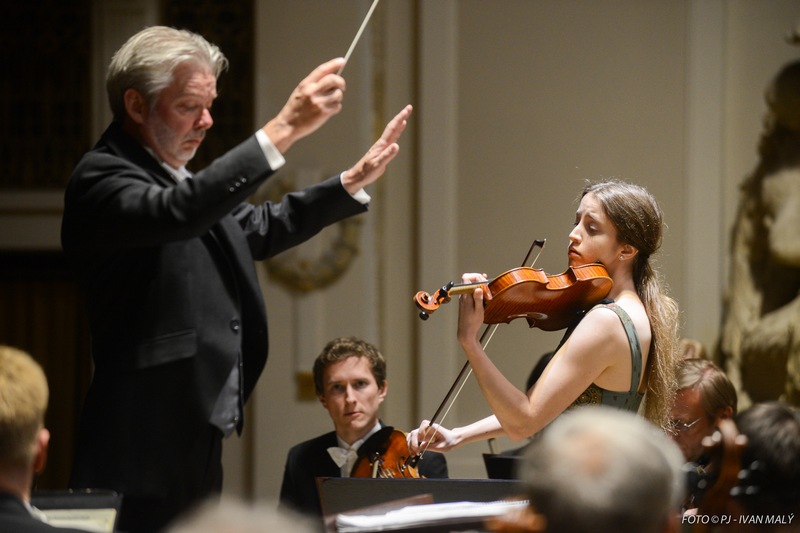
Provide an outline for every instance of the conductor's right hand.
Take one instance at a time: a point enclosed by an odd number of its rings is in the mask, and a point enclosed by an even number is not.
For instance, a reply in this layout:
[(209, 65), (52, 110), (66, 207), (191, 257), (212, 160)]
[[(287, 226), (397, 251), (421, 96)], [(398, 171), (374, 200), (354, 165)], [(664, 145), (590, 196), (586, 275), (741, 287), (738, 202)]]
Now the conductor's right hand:
[(294, 142), (316, 131), (330, 118), (341, 111), (346, 84), (344, 78), (335, 73), (345, 64), (344, 58), (335, 58), (317, 67), (304, 79), (298, 84), (277, 116), (268, 122), (262, 129), (279, 151), (285, 154)]
[(421, 423), (419, 428), (412, 431), (407, 434), (407, 443), (410, 452), (414, 454), (429, 450), (439, 452), (446, 452), (456, 447), (458, 444), (456, 436), (454, 432), (438, 424), (430, 424), (429, 420), (425, 420)]

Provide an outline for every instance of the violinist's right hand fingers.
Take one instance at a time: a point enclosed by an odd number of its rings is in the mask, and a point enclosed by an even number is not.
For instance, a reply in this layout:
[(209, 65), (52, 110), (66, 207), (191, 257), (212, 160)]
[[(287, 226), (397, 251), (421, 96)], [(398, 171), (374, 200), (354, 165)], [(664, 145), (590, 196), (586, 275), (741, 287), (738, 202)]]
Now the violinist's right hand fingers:
[(425, 435), (425, 431), (429, 424), (429, 420), (423, 420), (418, 428), (411, 431), (406, 435), (407, 439), (407, 443), (409, 450), (413, 453), (418, 453), (422, 447), (424, 443), (421, 436)]
[(418, 428), (412, 431), (407, 434), (407, 441), (410, 451), (417, 453), (427, 444), (428, 438), (435, 435), (435, 431), (431, 427), (429, 420), (423, 420)]

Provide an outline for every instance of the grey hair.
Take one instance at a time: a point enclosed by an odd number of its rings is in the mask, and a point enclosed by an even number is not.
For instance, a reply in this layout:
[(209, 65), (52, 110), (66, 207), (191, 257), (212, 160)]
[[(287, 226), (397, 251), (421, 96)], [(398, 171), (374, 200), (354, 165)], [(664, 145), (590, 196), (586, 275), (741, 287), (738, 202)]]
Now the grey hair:
[(646, 533), (660, 531), (673, 514), (679, 511), (684, 495), (683, 457), (679, 448), (658, 428), (643, 418), (629, 412), (602, 406), (588, 406), (564, 413), (534, 441), (525, 454), (519, 477), (527, 484), (533, 509), (546, 517), (548, 531), (594, 532), (601, 531), (634, 531)]
[(308, 517), (277, 506), (274, 502), (257, 502), (249, 503), (234, 497), (222, 497), (220, 501), (207, 500), (180, 517), (168, 528), (167, 533), (218, 533), (224, 531), (230, 533), (261, 533), (267, 531), (291, 531), (295, 533), (315, 533), (317, 529), (315, 523)]
[(180, 30), (164, 26), (153, 26), (144, 29), (133, 36), (116, 51), (109, 65), (106, 78), (106, 88), (110, 106), (114, 119), (120, 121), (125, 117), (124, 93), (129, 89), (134, 89), (142, 95), (151, 108), (155, 105), (159, 94), (171, 83), (177, 67), (185, 63), (192, 63), (208, 69), (217, 77), (229, 66), (227, 59), (217, 46), (210, 43), (200, 35), (184, 30)]

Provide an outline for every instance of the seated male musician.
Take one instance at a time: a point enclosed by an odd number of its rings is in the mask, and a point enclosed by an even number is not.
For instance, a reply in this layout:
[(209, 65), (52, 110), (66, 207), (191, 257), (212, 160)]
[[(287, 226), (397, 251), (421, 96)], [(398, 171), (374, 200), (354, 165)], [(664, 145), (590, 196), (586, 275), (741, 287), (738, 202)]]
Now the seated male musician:
[[(364, 341), (351, 337), (332, 339), (315, 360), (313, 371), (315, 390), (322, 405), (327, 409), (336, 430), (293, 446), (287, 456), (280, 496), (280, 505), (307, 514), (322, 515), (316, 483), (316, 477), (349, 477), (361, 455), (367, 455), (366, 451), (378, 450), (387, 442), (385, 437), (391, 432), (379, 419), (379, 409), (387, 394), (386, 361), (376, 347)], [(446, 459), (441, 453), (426, 452), (417, 466), (420, 476), (430, 478), (448, 478)], [(364, 458), (358, 466), (369, 463), (369, 458)], [(401, 445), (406, 445), (404, 436)]]
[(671, 436), (681, 449), (687, 462), (702, 463), (704, 450), (702, 442), (705, 437), (712, 435), (719, 425), (720, 420), (733, 417), (737, 412), (737, 393), (732, 383), (723, 370), (711, 361), (697, 358), (691, 358), (680, 361), (677, 374), (678, 388), (671, 412)]

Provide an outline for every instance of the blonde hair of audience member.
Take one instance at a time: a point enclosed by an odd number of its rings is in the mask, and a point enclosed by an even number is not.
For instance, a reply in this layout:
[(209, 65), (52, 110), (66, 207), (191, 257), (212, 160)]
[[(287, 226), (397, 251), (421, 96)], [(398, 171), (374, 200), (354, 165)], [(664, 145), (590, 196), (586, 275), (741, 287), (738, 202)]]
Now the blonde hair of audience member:
[(708, 359), (708, 354), (704, 345), (698, 340), (690, 338), (681, 338), (679, 342), (679, 354), (682, 359)]
[(285, 509), (279, 509), (274, 505), (265, 502), (248, 504), (243, 501), (229, 497), (224, 497), (218, 501), (207, 501), (178, 519), (167, 529), (167, 533), (257, 533), (272, 532), (317, 533), (318, 529), (317, 525), (306, 517)]
[(520, 477), (527, 486), (533, 511), (545, 517), (547, 532), (589, 533), (633, 531), (639, 533), (652, 533), (678, 530), (679, 513), (684, 493), (683, 457), (677, 446), (657, 427), (643, 418), (629, 412), (604, 406), (578, 408), (566, 413), (554, 421), (530, 447), (524, 457)]
[(50, 434), (44, 427), (44, 419), (49, 397), (49, 390), (45, 375), (39, 364), (26, 352), (12, 347), (0, 345), (0, 491), (12, 493), (28, 503), (33, 480), (33, 474), (42, 471), (45, 465)]
[(711, 435), (718, 426), (720, 420), (732, 417), (737, 413), (737, 393), (732, 383), (724, 371), (711, 361), (700, 359), (685, 359), (680, 362), (678, 370), (678, 389), (671, 415), (670, 434), (681, 448), (687, 461), (698, 461), (703, 452), (702, 438)]

